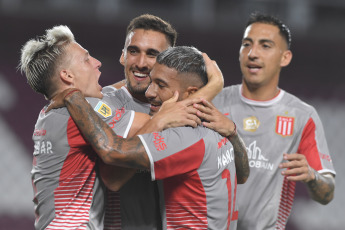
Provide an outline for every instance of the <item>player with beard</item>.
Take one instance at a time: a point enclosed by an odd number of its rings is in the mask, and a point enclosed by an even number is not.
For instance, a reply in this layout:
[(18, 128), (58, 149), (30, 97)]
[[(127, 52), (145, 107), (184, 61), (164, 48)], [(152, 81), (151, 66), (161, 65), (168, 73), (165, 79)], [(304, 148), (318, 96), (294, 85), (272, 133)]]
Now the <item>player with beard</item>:
[[(122, 54), (120, 58), (120, 62), (124, 67), (125, 81), (117, 83), (111, 86), (104, 87), (101, 92), (114, 94), (122, 103), (123, 108), (129, 110), (133, 110), (137, 112), (149, 113), (150, 106), (145, 95), (146, 90), (151, 81), (149, 75), (156, 61), (157, 55), (170, 47), (176, 46), (177, 33), (171, 24), (154, 15), (144, 14), (133, 19), (130, 23), (127, 28), (125, 43)], [(159, 200), (158, 189), (161, 189), (160, 181), (152, 181), (150, 175), (149, 171), (142, 170), (138, 170), (134, 177), (123, 186), (119, 192), (109, 192), (109, 202), (107, 202), (106, 223), (106, 227), (110, 227), (121, 226), (121, 229), (133, 229), (148, 230), (161, 228), (161, 214), (160, 210), (164, 210), (158, 204), (163, 202)], [(223, 78), (220, 72), (212, 71), (216, 74), (209, 74), (209, 84), (197, 93), (210, 101), (223, 88)], [(106, 175), (115, 174), (106, 171)], [(120, 213), (115, 210), (120, 209)], [(109, 178), (110, 181), (115, 178)], [(203, 56), (208, 59), (207, 55)], [(141, 209), (145, 206), (145, 210)]]
[[(109, 126), (96, 116), (93, 110), (77, 90), (64, 92), (60, 95), (74, 120), (82, 132), (105, 163), (119, 166), (149, 170), (152, 180), (162, 180), (163, 184), (164, 220), (163, 229), (187, 228), (198, 229), (236, 229), (238, 211), (236, 203), (236, 191), (237, 183), (243, 183), (247, 180), (249, 173), (248, 160), (244, 145), (236, 130), (236, 125), (208, 103), (203, 101), (205, 107), (202, 111), (209, 111), (213, 118), (197, 127), (184, 126), (176, 128), (170, 128), (160, 132), (149, 133), (126, 139), (117, 136)], [(158, 105), (174, 96), (183, 101), (203, 88), (207, 81), (206, 66), (201, 52), (192, 47), (174, 47), (160, 53), (150, 75), (152, 81), (146, 93), (150, 102), (154, 102), (151, 107), (152, 113), (156, 112)], [(215, 128), (218, 133), (206, 127)], [(140, 131), (145, 133), (145, 127)]]

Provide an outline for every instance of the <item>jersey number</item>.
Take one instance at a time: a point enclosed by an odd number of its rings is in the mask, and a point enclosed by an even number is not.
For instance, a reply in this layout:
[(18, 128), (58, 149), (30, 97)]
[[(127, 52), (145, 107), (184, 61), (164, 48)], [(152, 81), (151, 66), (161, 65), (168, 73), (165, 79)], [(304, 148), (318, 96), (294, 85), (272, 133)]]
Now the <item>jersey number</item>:
[[(230, 223), (230, 221), (237, 220), (238, 218), (238, 211), (235, 211), (236, 192), (237, 188), (237, 178), (235, 175), (235, 186), (234, 193), (233, 202), (231, 202), (232, 198), (231, 189), (231, 184), (230, 171), (227, 169), (225, 169), (222, 173), (222, 179), (226, 179), (226, 181), (228, 192), (228, 214), (227, 229), (229, 229)], [(233, 203), (232, 206), (234, 207), (231, 207), (231, 203)]]

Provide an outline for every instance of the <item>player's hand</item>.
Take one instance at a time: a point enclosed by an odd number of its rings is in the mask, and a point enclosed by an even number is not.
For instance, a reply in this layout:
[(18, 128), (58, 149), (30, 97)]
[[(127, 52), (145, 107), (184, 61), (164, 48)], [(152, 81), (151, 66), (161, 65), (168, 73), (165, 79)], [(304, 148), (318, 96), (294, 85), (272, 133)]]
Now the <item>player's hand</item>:
[(219, 90), (220, 91), (224, 86), (224, 80), (223, 75), (221, 71), (216, 62), (216, 61), (210, 59), (208, 55), (206, 53), (202, 53), (202, 55), (204, 59), (206, 67), (208, 82), (212, 82), (216, 85)]
[(52, 109), (56, 109), (58, 108), (65, 107), (65, 105), (64, 101), (65, 97), (77, 91), (80, 92), (80, 90), (76, 88), (69, 88), (54, 96), (50, 101), (50, 103), (45, 112), (47, 113), (48, 112)]
[(303, 154), (294, 153), (292, 154), (288, 154), (284, 153), (283, 156), (284, 160), (287, 160), (288, 162), (281, 163), (279, 166), (280, 168), (285, 169), (281, 174), (284, 176), (287, 176), (288, 181), (301, 181), (306, 183), (310, 181), (315, 179), (315, 176), (314, 171), (309, 165), (306, 158)]
[(173, 94), (173, 97), (163, 103), (158, 113), (153, 116), (152, 119), (155, 119), (160, 122), (165, 122), (161, 127), (164, 129), (175, 127), (188, 126), (196, 127), (196, 126), (201, 124), (200, 118), (196, 114), (198, 109), (193, 108), (193, 104), (202, 102), (200, 98), (188, 98), (184, 100), (177, 102), (179, 95), (177, 91)]
[(198, 117), (205, 121), (201, 123), (206, 127), (212, 129), (217, 132), (221, 135), (225, 137), (227, 137), (233, 133), (235, 128), (234, 122), (229, 119), (224, 115), (214, 106), (209, 102), (203, 99), (201, 104), (194, 104), (194, 108), (198, 109), (197, 113)]

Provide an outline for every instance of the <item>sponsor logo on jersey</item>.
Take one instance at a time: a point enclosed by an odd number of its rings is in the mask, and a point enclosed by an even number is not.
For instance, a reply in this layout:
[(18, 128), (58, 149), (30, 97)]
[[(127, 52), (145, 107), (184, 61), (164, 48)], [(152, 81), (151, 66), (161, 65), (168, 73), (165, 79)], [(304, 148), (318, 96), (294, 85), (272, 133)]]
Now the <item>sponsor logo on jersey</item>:
[(95, 108), (93, 109), (104, 117), (106, 118), (112, 115), (112, 112), (109, 106), (103, 102), (101, 101), (99, 101)]
[(276, 123), (276, 133), (284, 137), (287, 136), (291, 136), (293, 135), (294, 121), (294, 117), (291, 117), (277, 116)]
[(258, 128), (260, 125), (260, 121), (254, 116), (250, 116), (252, 117), (244, 118), (243, 121), (243, 127), (245, 131), (255, 132)]
[(222, 141), (218, 142), (218, 149), (219, 149), (223, 146), (225, 146), (228, 141), (229, 143), (229, 140), (225, 137), (222, 139), (220, 140)]
[(157, 151), (161, 151), (165, 149), (167, 147), (164, 141), (164, 138), (159, 135), (159, 134), (155, 132), (156, 133), (153, 133), (154, 138), (154, 142), (153, 140), (155, 146), (157, 150)]
[(109, 122), (109, 126), (113, 129), (115, 126), (115, 125), (120, 119), (124, 113), (125, 111), (124, 107), (120, 108), (122, 109), (116, 109), (114, 113), (115, 113), (115, 115), (112, 120), (113, 121)]
[(249, 166), (253, 168), (262, 168), (268, 170), (273, 170), (273, 163), (269, 162), (269, 160), (263, 156), (262, 151), (259, 147), (257, 147), (256, 141), (253, 141), (247, 148), (248, 159), (249, 161)]
[(46, 134), (46, 130), (42, 129), (35, 129), (33, 135), (36, 136), (45, 136)]
[(325, 154), (321, 153), (319, 153), (321, 157), (321, 159), (324, 159), (330, 162), (332, 162), (332, 160), (330, 156), (330, 155)]

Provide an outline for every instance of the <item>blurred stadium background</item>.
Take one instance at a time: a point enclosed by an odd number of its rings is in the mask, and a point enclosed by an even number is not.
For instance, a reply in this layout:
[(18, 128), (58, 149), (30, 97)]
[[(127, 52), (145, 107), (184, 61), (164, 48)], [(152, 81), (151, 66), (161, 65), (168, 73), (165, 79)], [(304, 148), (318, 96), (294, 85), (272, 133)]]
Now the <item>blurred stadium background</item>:
[(41, 95), (34, 93), (27, 84), (25, 78), (17, 69), (22, 45), (28, 40), (42, 34), (47, 29), (60, 24), (69, 25), (79, 43), (89, 50), (91, 54), (103, 63), (100, 83), (104, 86), (123, 79), (123, 68), (118, 62), (124, 42), (126, 26), (132, 18), (144, 13), (149, 13), (159, 16), (173, 24), (179, 34), (177, 45), (192, 45), (205, 52), (218, 63), (225, 77), (225, 85), (241, 83), (241, 76), (238, 64), (238, 53), (245, 23), (250, 13), (256, 10), (278, 16), (289, 26), (292, 32), (292, 49), (294, 57), (290, 66), (283, 70), (280, 82), (282, 88), (298, 96), (316, 107), (323, 122), (334, 164), (337, 173), (335, 198), (329, 205), (323, 206), (311, 201), (305, 188), (299, 184), (296, 191), (297, 195), (287, 229), (292, 230), (335, 230), (344, 229), (345, 223), (344, 213), (345, 199), (344, 164), (345, 160), (344, 150), (345, 130), (342, 126), (345, 119), (345, 29), (345, 0), (178, 0), (166, 1), (142, 0), (0, 0), (0, 146), (2, 150), (0, 164), (0, 230), (32, 230), (34, 219), (30, 173), (33, 148), (31, 137), (38, 113), (46, 102)]

